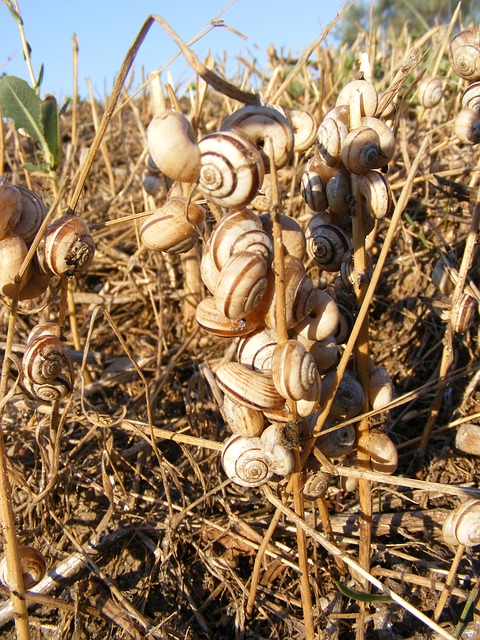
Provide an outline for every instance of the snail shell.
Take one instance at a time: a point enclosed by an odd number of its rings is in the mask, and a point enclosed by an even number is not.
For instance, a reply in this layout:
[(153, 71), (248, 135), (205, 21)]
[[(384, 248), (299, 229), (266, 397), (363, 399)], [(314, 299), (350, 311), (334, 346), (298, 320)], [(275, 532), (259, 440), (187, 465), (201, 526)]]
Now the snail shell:
[(453, 68), (460, 77), (473, 82), (480, 80), (480, 32), (478, 28), (464, 29), (454, 37), (450, 45), (450, 60)]
[(474, 145), (478, 144), (480, 141), (480, 114), (475, 110), (467, 108), (462, 108), (456, 116), (454, 123), (454, 133), (463, 144)]
[[(0, 291), (5, 295), (11, 297), (13, 296), (15, 289), (14, 281), (28, 252), (27, 246), (24, 240), (16, 234), (12, 234), (0, 239)], [(20, 292), (26, 284), (30, 276), (30, 267), (25, 272), (19, 286)]]
[(374, 410), (381, 410), (393, 400), (394, 396), (394, 390), (392, 381), (387, 371), (384, 367), (379, 365), (380, 366), (374, 366), (369, 373), (368, 392), (370, 406)]
[(297, 335), (298, 339), (302, 342), (314, 359), (319, 373), (325, 373), (338, 363), (338, 346), (335, 337), (331, 335), (322, 340), (309, 340), (304, 338), (300, 335)]
[(156, 173), (145, 170), (142, 174), (142, 185), (146, 192), (153, 197), (161, 199), (165, 199), (168, 193), (169, 187), (166, 176), (158, 172)]
[(314, 384), (318, 385), (319, 379), (319, 374), (314, 360), (302, 343), (297, 340), (291, 339), (283, 343), (276, 345), (273, 351), (272, 358), (272, 376), (274, 384), (278, 392), (285, 398), (297, 401), (307, 397)]
[(472, 547), (480, 544), (480, 500), (476, 499), (470, 499), (458, 506), (454, 511), (450, 513), (443, 525), (442, 534), (444, 541), (454, 545), (461, 544), (467, 547)]
[(21, 236), (28, 245), (33, 241), (46, 215), (46, 208), (43, 202), (39, 196), (28, 188), (21, 186), (16, 186), (20, 193), (22, 209), (20, 218), (15, 227), (15, 233)]
[(265, 423), (264, 415), (261, 411), (253, 409), (237, 402), (227, 395), (225, 395), (222, 408), (222, 412), (230, 427), (232, 433), (238, 433), (247, 438), (260, 436), (264, 429)]
[(352, 201), (351, 178), (349, 173), (344, 170), (339, 170), (330, 178), (326, 186), (325, 190), (329, 211), (338, 214), (350, 213), (352, 207)]
[(381, 149), (380, 138), (377, 132), (369, 126), (360, 126), (350, 131), (346, 137), (342, 149), (342, 160), (346, 168), (353, 173), (358, 174), (363, 174), (372, 169), (380, 167), (387, 163)]
[[(318, 379), (305, 397), (295, 402), (296, 415), (300, 418), (308, 417), (318, 410), (321, 394), (321, 381), (319, 377)], [(275, 422), (290, 422), (292, 415), (286, 407), (280, 408), (264, 410), (263, 412), (266, 418)]]
[(307, 244), (307, 253), (321, 269), (330, 272), (334, 272), (339, 271), (342, 260), (344, 256), (352, 247), (350, 240), (342, 229), (336, 225), (325, 222), (323, 218), (317, 214), (317, 216), (313, 216), (309, 222), (305, 232)]
[(217, 205), (225, 207), (235, 207), (247, 204), (256, 196), (264, 176), (264, 167), (261, 155), (253, 143), (232, 131), (222, 131), (209, 134), (200, 140), (201, 164), (198, 189), (206, 196)]
[(296, 334), (312, 341), (319, 341), (323, 340), (329, 336), (333, 336), (336, 332), (339, 320), (339, 312), (337, 304), (333, 298), (327, 293), (320, 289), (314, 288), (313, 306), (309, 314), (298, 324), (293, 328)]
[(205, 217), (205, 212), (204, 208), (194, 203), (189, 203), (186, 197), (180, 196), (173, 196), (162, 206), (144, 220), (140, 229), (140, 238), (144, 246), (152, 250), (170, 253), (178, 253), (187, 252), (197, 241), (199, 237), (197, 229), (203, 224)]
[(22, 208), (21, 194), (18, 188), (10, 184), (4, 179), (0, 184), (0, 238), (4, 238), (8, 234), (12, 232), (19, 221), (21, 216)]
[[(346, 370), (340, 382), (329, 413), (329, 417), (336, 419), (346, 419), (351, 418), (359, 414), (363, 408), (365, 399), (365, 395), (361, 385), (352, 372)], [(337, 372), (333, 371), (326, 374), (322, 379), (322, 387), (321, 404), (323, 405), (329, 392)]]
[(318, 123), (315, 117), (307, 111), (299, 109), (292, 109), (287, 112), (287, 117), (292, 127), (294, 135), (294, 152), (302, 152), (308, 150), (314, 143), (316, 138), (318, 127)]
[(256, 437), (247, 438), (238, 434), (233, 434), (225, 443), (222, 453), (221, 460), (222, 465), (227, 476), (232, 479), (235, 483), (245, 487), (256, 487), (266, 483), (273, 476), (274, 472), (269, 466), (264, 457), (260, 442), (260, 438)]
[(455, 440), (455, 447), (459, 450), (472, 455), (480, 456), (480, 426), (470, 422), (465, 422), (457, 430)]
[(476, 298), (466, 293), (461, 293), (453, 303), (450, 316), (450, 321), (453, 331), (462, 334), (466, 332), (469, 328), (473, 326), (478, 314), (478, 302)]
[[(316, 439), (316, 445), (325, 456), (332, 459), (340, 458), (349, 453), (354, 448), (356, 437), (356, 431), (354, 425), (346, 425), (320, 436)], [(327, 419), (323, 426), (323, 430), (327, 430), (334, 426), (334, 421)]]
[(222, 131), (234, 131), (254, 144), (260, 153), (266, 172), (270, 170), (269, 144), (273, 144), (273, 149), (276, 167), (281, 168), (291, 161), (294, 145), (294, 133), (292, 127), (287, 119), (278, 109), (269, 106), (247, 105), (232, 113), (224, 122), (222, 126)]
[(445, 259), (439, 258), (436, 262), (432, 271), (431, 278), (433, 283), (440, 293), (446, 296), (450, 295), (455, 290), (456, 276), (456, 270), (451, 266), (446, 264)]
[(49, 226), (43, 237), (40, 247), (39, 261), (43, 270), (48, 274), (53, 275), (71, 277), (86, 270), (93, 260), (95, 252), (95, 247), (93, 239), (90, 234), (88, 226), (80, 217), (66, 214)]
[(39, 384), (30, 382), (26, 377), (24, 380), (24, 385), (26, 390), (32, 397), (38, 401), (46, 403), (52, 403), (55, 401), (66, 397), (72, 393), (72, 380), (69, 375), (60, 374), (56, 379)]
[(229, 337), (244, 336), (256, 330), (263, 322), (262, 316), (255, 311), (240, 319), (234, 319), (228, 318), (217, 309), (215, 298), (211, 297), (205, 297), (197, 306), (195, 313), (196, 320), (199, 325), (208, 332), (221, 337)]
[(285, 401), (275, 388), (270, 371), (255, 371), (246, 365), (235, 362), (228, 362), (220, 365), (217, 369), (215, 374), (219, 387), (225, 394), (230, 396), (238, 402), (257, 410), (265, 410), (281, 408), (285, 405)]
[(220, 271), (215, 292), (215, 301), (218, 310), (229, 319), (240, 319), (248, 315), (259, 306), (267, 288), (267, 263), (261, 255), (247, 251), (242, 251), (232, 255)]
[(60, 374), (66, 370), (69, 374), (70, 379), (73, 370), (71, 361), (65, 352), (61, 341), (56, 335), (41, 335), (30, 342), (25, 351), (22, 360), (22, 366), (25, 377), (32, 383), (41, 384), (55, 380)]
[(429, 109), (436, 107), (440, 102), (443, 96), (443, 87), (441, 78), (428, 75), (425, 75), (419, 84), (417, 89), (419, 102), (424, 108)]
[(370, 464), (373, 471), (390, 474), (394, 473), (398, 465), (398, 454), (397, 449), (394, 443), (386, 434), (373, 432), (368, 435), (365, 441), (358, 444), (358, 450), (363, 449), (370, 457)]
[(316, 171), (305, 171), (302, 176), (301, 181), (301, 194), (305, 202), (310, 209), (315, 212), (325, 210), (328, 206), (326, 191), (326, 186), (323, 182), (322, 178)]
[(372, 129), (379, 135), (380, 157), (377, 165), (373, 167), (379, 169), (386, 165), (392, 160), (395, 151), (396, 143), (394, 134), (391, 128), (382, 120), (378, 118), (370, 116), (366, 116), (361, 119), (361, 125)]
[[(299, 223), (293, 218), (284, 214), (280, 214), (279, 219), (282, 232), (282, 242), (284, 253), (303, 261), (306, 255), (306, 243), (305, 234)], [(270, 214), (260, 214), (259, 219), (265, 232), (271, 237), (273, 237), (273, 223)]]
[[(325, 496), (332, 482), (332, 475), (326, 472), (319, 470), (308, 468), (304, 470), (305, 479), (302, 490), (304, 498), (308, 500), (316, 500)], [(309, 461), (306, 465), (310, 466)]]
[(336, 107), (344, 105), (349, 106), (356, 91), (360, 92), (360, 98), (361, 112), (362, 116), (374, 116), (378, 105), (378, 94), (373, 84), (366, 80), (359, 79), (351, 81), (344, 86), (338, 95), (336, 102)]
[(232, 255), (232, 247), (240, 235), (249, 231), (255, 231), (262, 230), (262, 225), (257, 215), (247, 208), (241, 208), (232, 210), (222, 217), (216, 224), (208, 241), (208, 250), (217, 269), (220, 270)]
[(272, 370), (272, 355), (277, 343), (277, 338), (276, 333), (272, 330), (264, 329), (253, 333), (240, 340), (237, 349), (237, 359), (240, 363), (245, 364), (251, 367), (255, 370)]
[(384, 174), (378, 171), (372, 170), (360, 176), (358, 180), (358, 191), (363, 196), (367, 213), (375, 219), (381, 219), (388, 215), (392, 206), (392, 195), (389, 183)]
[(285, 432), (290, 430), (290, 426), (281, 424), (270, 424), (262, 433), (260, 437), (260, 443), (264, 457), (270, 469), (276, 474), (282, 476), (290, 475), (294, 469), (294, 458), (291, 449), (290, 443), (285, 437)]
[(342, 160), (342, 149), (346, 138), (348, 134), (347, 126), (340, 120), (329, 117), (325, 117), (318, 129), (316, 143), (320, 155), (327, 165), (334, 167), (339, 166)]
[(463, 94), (462, 99), (462, 108), (467, 108), (472, 109), (478, 112), (480, 109), (480, 82), (474, 82), (467, 87)]
[(220, 271), (215, 264), (213, 258), (210, 248), (210, 239), (205, 243), (200, 262), (200, 273), (202, 281), (212, 295), (214, 294), (216, 289), (217, 281)]
[[(46, 562), (42, 553), (36, 549), (30, 546), (20, 546), (18, 549), (23, 576), (24, 586), (25, 589), (30, 589), (40, 582), (46, 574)], [(8, 586), (8, 574), (6, 556), (0, 561), (0, 582)]]
[(147, 140), (150, 154), (158, 170), (174, 181), (193, 182), (197, 180), (200, 170), (200, 150), (195, 140), (195, 136), (190, 122), (183, 114), (173, 111), (165, 111), (152, 119), (147, 129)]

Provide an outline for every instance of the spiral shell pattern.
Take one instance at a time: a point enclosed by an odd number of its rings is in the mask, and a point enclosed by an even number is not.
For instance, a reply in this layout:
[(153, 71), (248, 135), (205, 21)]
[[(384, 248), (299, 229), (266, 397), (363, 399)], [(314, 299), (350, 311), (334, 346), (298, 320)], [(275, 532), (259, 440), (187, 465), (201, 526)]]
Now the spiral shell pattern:
[(40, 384), (53, 381), (63, 370), (71, 368), (71, 362), (65, 353), (60, 339), (52, 335), (43, 335), (31, 342), (27, 347), (22, 359), (24, 375), (33, 383)]
[(80, 218), (72, 215), (66, 214), (53, 223), (47, 230), (43, 238), (43, 258), (40, 262), (47, 273), (59, 276), (73, 277), (78, 273), (86, 270), (93, 260), (95, 252), (95, 247), (93, 239), (90, 235), (88, 225)]
[(319, 374), (314, 359), (304, 346), (298, 341), (293, 339), (277, 345), (273, 352), (272, 359), (272, 373), (273, 381), (278, 392), (285, 398), (297, 401), (306, 397), (310, 391), (314, 384), (318, 384)]
[[(42, 580), (46, 573), (46, 562), (42, 553), (36, 549), (30, 546), (19, 546), (18, 551), (23, 575), (24, 589), (30, 589)], [(4, 585), (8, 585), (7, 570), (7, 564), (5, 556), (0, 563), (0, 580)]]
[(457, 34), (453, 39), (450, 46), (450, 58), (452, 66), (457, 74), (461, 77), (472, 82), (480, 80), (480, 31), (477, 27), (472, 29), (466, 29)]
[(256, 437), (247, 438), (235, 433), (225, 443), (222, 453), (221, 459), (222, 465), (227, 476), (232, 479), (235, 483), (245, 487), (256, 487), (266, 483), (272, 477), (274, 472), (269, 467), (264, 457), (260, 443), (260, 438)]
[(333, 272), (339, 271), (344, 256), (352, 247), (351, 243), (343, 230), (338, 226), (328, 223), (317, 224), (313, 217), (306, 228), (307, 253), (324, 271)]

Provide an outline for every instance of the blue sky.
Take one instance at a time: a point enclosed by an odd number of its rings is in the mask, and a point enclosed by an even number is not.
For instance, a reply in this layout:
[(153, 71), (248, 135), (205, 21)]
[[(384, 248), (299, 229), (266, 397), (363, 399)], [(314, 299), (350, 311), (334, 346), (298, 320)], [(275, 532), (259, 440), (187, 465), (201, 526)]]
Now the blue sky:
[[(110, 92), (116, 74), (128, 49), (148, 15), (159, 13), (186, 42), (193, 37), (229, 4), (229, 0), (25, 0), (18, 0), (27, 40), (31, 47), (34, 73), (38, 74), (41, 64), (44, 64), (44, 77), (41, 87), (41, 96), (52, 92), (60, 103), (72, 93), (72, 39), (74, 32), (78, 37), (79, 55), (78, 85), (80, 94), (87, 97), (87, 79), (91, 80), (95, 97), (101, 99)], [(200, 40), (194, 49), (202, 61), (209, 52), (218, 59), (226, 52), (229, 68), (232, 72), (237, 68), (239, 55), (255, 56), (263, 68), (267, 46), (272, 42), (277, 48), (297, 54), (322, 33), (323, 29), (334, 17), (342, 5), (342, 0), (238, 0), (220, 17), (228, 24), (249, 38), (245, 41), (224, 27), (217, 27)], [(163, 66), (179, 50), (158, 24), (153, 24), (135, 61), (132, 89), (141, 85), (142, 72), (147, 74)], [(18, 28), (4, 4), (0, 2), (0, 72), (21, 77), (29, 81)], [(195, 77), (186, 62), (181, 58), (169, 67), (175, 84), (185, 83)], [(162, 80), (166, 83), (167, 77), (163, 73)]]

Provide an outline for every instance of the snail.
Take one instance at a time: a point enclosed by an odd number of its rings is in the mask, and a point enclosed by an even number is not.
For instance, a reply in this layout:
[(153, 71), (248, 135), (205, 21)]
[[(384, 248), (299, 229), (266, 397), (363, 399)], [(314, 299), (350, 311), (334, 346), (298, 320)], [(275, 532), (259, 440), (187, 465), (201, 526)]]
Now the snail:
[(461, 504), (449, 514), (444, 522), (442, 530), (442, 537), (447, 544), (456, 545), (460, 544), (468, 547), (472, 547), (480, 544), (480, 500), (476, 499), (469, 499)]
[(386, 158), (382, 151), (379, 134), (369, 126), (363, 125), (354, 129), (350, 130), (345, 138), (342, 148), (342, 159), (343, 163), (348, 170), (355, 174), (364, 174), (372, 169), (382, 167), (386, 162)]
[(307, 150), (314, 144), (318, 128), (318, 123), (315, 117), (307, 111), (300, 109), (292, 109), (287, 112), (287, 118), (289, 121), (293, 130), (294, 138), (294, 152), (302, 152)]
[(339, 169), (328, 181), (325, 188), (325, 192), (329, 211), (335, 214), (341, 214), (350, 213), (352, 206), (352, 200), (351, 177), (348, 171), (344, 169)]
[(394, 390), (392, 381), (387, 371), (383, 366), (379, 365), (378, 366), (372, 365), (369, 372), (368, 391), (368, 396), (370, 405), (373, 410), (378, 410), (382, 409), (392, 401), (394, 397)]
[[(28, 252), (27, 246), (24, 240), (17, 234), (9, 234), (0, 240), (0, 291), (5, 295), (9, 297), (13, 297), (15, 290), (15, 279)], [(19, 290), (21, 291), (28, 281), (30, 274), (29, 267), (25, 272), (19, 284)]]
[(4, 178), (0, 183), (0, 239), (13, 232), (21, 217), (22, 209), (22, 201), (19, 189), (9, 183)]
[(330, 272), (334, 272), (339, 271), (344, 254), (352, 248), (351, 242), (345, 233), (339, 226), (323, 221), (326, 219), (317, 214), (310, 219), (305, 232), (307, 244), (307, 253), (321, 269)]
[(392, 206), (392, 195), (389, 183), (383, 173), (375, 170), (370, 170), (358, 178), (358, 192), (364, 198), (365, 206), (367, 213), (375, 219), (381, 219), (388, 215)]
[(453, 266), (449, 266), (447, 258), (443, 257), (437, 258), (437, 260), (432, 271), (431, 278), (434, 285), (442, 295), (447, 296), (454, 292), (457, 274)]
[[(18, 550), (23, 576), (24, 588), (28, 590), (35, 586), (42, 580), (46, 573), (46, 562), (42, 553), (33, 547), (29, 546), (19, 546)], [(8, 586), (8, 573), (6, 556), (0, 562), (0, 580), (4, 585)]]
[(247, 105), (233, 112), (222, 124), (222, 131), (233, 131), (247, 139), (255, 145), (261, 156), (266, 172), (270, 172), (269, 144), (272, 144), (276, 167), (280, 168), (286, 165), (292, 158), (294, 143), (294, 133), (291, 125), (285, 116), (277, 109), (271, 106)]
[(86, 270), (93, 260), (95, 252), (95, 244), (90, 234), (88, 226), (81, 218), (66, 213), (47, 228), (37, 252), (40, 265), (45, 274), (70, 277)]
[(250, 334), (258, 328), (263, 322), (263, 318), (257, 311), (253, 311), (244, 318), (236, 319), (228, 318), (217, 309), (216, 302), (214, 297), (206, 297), (200, 301), (195, 310), (195, 317), (198, 324), (208, 332), (221, 337), (236, 337)]
[(356, 274), (354, 266), (354, 254), (352, 250), (350, 250), (343, 256), (340, 270), (341, 279), (346, 287), (355, 287), (355, 275), (358, 279), (360, 284), (363, 284), (371, 279), (371, 277), (373, 270), (373, 265), (371, 257), (367, 252), (366, 257), (366, 271), (361, 274)]
[(205, 209), (199, 205), (188, 202), (187, 198), (182, 196), (173, 196), (167, 200), (163, 206), (156, 210), (143, 221), (140, 230), (140, 238), (143, 245), (152, 250), (170, 253), (184, 253), (191, 249), (198, 240), (199, 236), (197, 229), (202, 226), (205, 218)]
[(194, 182), (198, 179), (200, 171), (200, 149), (196, 142), (192, 127), (188, 119), (183, 114), (173, 111), (165, 111), (152, 119), (147, 129), (147, 136), (149, 152), (157, 168), (170, 179), (183, 182)]
[(437, 77), (433, 77), (429, 75), (425, 75), (418, 85), (417, 89), (419, 102), (425, 109), (431, 109), (437, 106), (440, 102), (443, 96), (443, 87), (441, 78)]
[(303, 344), (297, 340), (291, 339), (275, 346), (272, 354), (271, 367), (273, 382), (280, 395), (284, 398), (297, 401), (307, 397), (314, 385), (318, 386), (320, 382), (319, 373), (312, 355), (307, 350)]
[(458, 113), (454, 121), (454, 132), (462, 144), (475, 145), (480, 142), (480, 113), (474, 109), (466, 108), (462, 108)]
[(301, 335), (297, 333), (297, 338), (302, 342), (314, 359), (319, 373), (325, 373), (328, 371), (338, 363), (338, 346), (334, 335), (330, 335), (322, 340), (310, 340), (305, 338)]
[(367, 453), (370, 457), (370, 465), (373, 471), (389, 474), (393, 474), (398, 466), (398, 453), (395, 444), (385, 433), (373, 432), (366, 437), (365, 441), (360, 441), (357, 448)]
[(326, 192), (326, 186), (323, 181), (321, 175), (314, 171), (305, 171), (302, 176), (301, 181), (301, 194), (305, 202), (310, 209), (315, 212), (325, 210), (328, 206), (328, 202)]
[(201, 154), (201, 162), (198, 189), (215, 204), (225, 207), (236, 207), (248, 204), (254, 199), (263, 180), (264, 174), (264, 167), (261, 155), (254, 144), (240, 135), (232, 131), (219, 131), (207, 135), (198, 143)]
[(373, 84), (367, 80), (357, 79), (349, 82), (342, 88), (337, 97), (336, 106), (340, 106), (345, 105), (349, 106), (356, 92), (360, 92), (360, 107), (362, 116), (374, 116), (376, 112), (378, 104), (378, 94)]
[(478, 112), (480, 109), (480, 80), (469, 85), (465, 90), (462, 97), (462, 108), (472, 109)]
[(455, 440), (455, 447), (460, 450), (471, 455), (480, 456), (480, 426), (471, 422), (466, 422), (461, 424), (456, 433)]
[(222, 465), (227, 477), (231, 478), (236, 484), (246, 487), (257, 487), (269, 481), (274, 474), (274, 470), (270, 467), (265, 459), (262, 449), (259, 437), (245, 437), (239, 434), (233, 434), (225, 443), (222, 451), (221, 460)]
[(313, 297), (313, 305), (309, 314), (299, 323), (293, 329), (296, 335), (311, 340), (320, 341), (335, 334), (339, 320), (339, 312), (338, 307), (334, 299), (328, 293), (315, 287)]
[[(284, 253), (300, 260), (303, 261), (306, 255), (306, 243), (305, 234), (299, 223), (293, 218), (284, 214), (279, 214), (279, 220), (282, 231), (282, 242)], [(264, 231), (273, 239), (273, 224), (271, 214), (261, 214), (258, 217)]]
[(220, 365), (217, 369), (215, 373), (218, 385), (223, 392), (238, 402), (254, 409), (261, 410), (278, 409), (284, 407), (285, 401), (275, 388), (270, 371), (254, 371), (252, 367), (236, 362), (228, 362)]
[(473, 82), (480, 80), (480, 32), (478, 28), (470, 28), (459, 32), (453, 39), (450, 45), (449, 53), (452, 66), (454, 70), (460, 77)]
[(316, 143), (319, 154), (326, 164), (332, 167), (338, 167), (342, 161), (342, 149), (346, 138), (348, 134), (348, 128), (342, 121), (333, 117), (325, 117), (320, 125), (318, 129)]
[(255, 370), (272, 370), (272, 355), (277, 343), (277, 339), (276, 332), (270, 329), (265, 328), (254, 332), (243, 338), (239, 341), (237, 349), (237, 360), (241, 363), (250, 366)]
[(461, 293), (453, 302), (450, 314), (450, 323), (454, 332), (462, 334), (472, 327), (478, 316), (478, 299), (467, 293)]
[(382, 120), (376, 117), (366, 116), (361, 118), (361, 125), (372, 129), (379, 135), (380, 157), (377, 165), (371, 168), (380, 169), (389, 163), (393, 157), (395, 151), (396, 143), (394, 134), (391, 128)]
[(282, 424), (274, 423), (265, 428), (260, 437), (260, 443), (265, 460), (276, 475), (283, 476), (289, 475), (293, 472), (294, 466), (294, 458), (292, 453), (292, 449), (298, 442), (298, 429), (291, 423)]
[(21, 236), (28, 245), (33, 241), (46, 215), (46, 208), (40, 197), (35, 193), (24, 186), (18, 185), (17, 188), (19, 190), (21, 198), (21, 213), (20, 218), (15, 227), (15, 233)]
[[(349, 453), (355, 445), (356, 433), (354, 425), (345, 425), (322, 435), (321, 431), (316, 441), (316, 445), (325, 456), (330, 459), (340, 458)], [(335, 421), (327, 418), (322, 428), (322, 431), (327, 431), (335, 426)], [(314, 418), (310, 424), (315, 424)]]
[[(348, 419), (357, 415), (362, 411), (365, 400), (365, 394), (361, 385), (355, 376), (351, 371), (347, 370), (340, 381), (328, 416), (335, 419)], [(322, 378), (321, 399), (321, 403), (323, 406), (331, 388), (337, 372), (333, 371), (328, 373)]]
[(237, 402), (229, 396), (225, 395), (222, 409), (222, 413), (231, 429), (232, 433), (238, 433), (245, 437), (257, 437), (261, 435), (265, 425), (265, 419), (262, 412), (251, 408)]
[(43, 294), (49, 286), (51, 281), (51, 276), (44, 273), (39, 264), (37, 255), (35, 254), (32, 259), (32, 261), (29, 266), (28, 275), (28, 279), (22, 287), (19, 296), (19, 300), (30, 300)]

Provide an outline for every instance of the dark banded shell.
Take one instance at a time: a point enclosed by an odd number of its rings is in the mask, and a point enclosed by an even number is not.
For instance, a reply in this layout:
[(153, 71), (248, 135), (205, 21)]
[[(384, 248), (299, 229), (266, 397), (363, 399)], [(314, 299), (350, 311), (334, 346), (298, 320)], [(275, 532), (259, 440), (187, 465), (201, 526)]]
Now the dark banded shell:
[(335, 225), (323, 222), (319, 223), (315, 215), (310, 221), (306, 229), (307, 253), (321, 269), (330, 272), (334, 272), (339, 271), (344, 255), (353, 247), (349, 239), (341, 228)]
[(94, 242), (89, 232), (89, 227), (83, 220), (76, 216), (66, 214), (60, 218), (47, 229), (42, 242), (43, 258), (40, 262), (43, 269), (52, 275), (72, 277), (88, 268), (94, 258), (95, 250)]
[(267, 288), (267, 263), (261, 255), (247, 251), (242, 251), (231, 256), (218, 275), (215, 297), (217, 309), (227, 317), (233, 319), (243, 318), (259, 306)]

